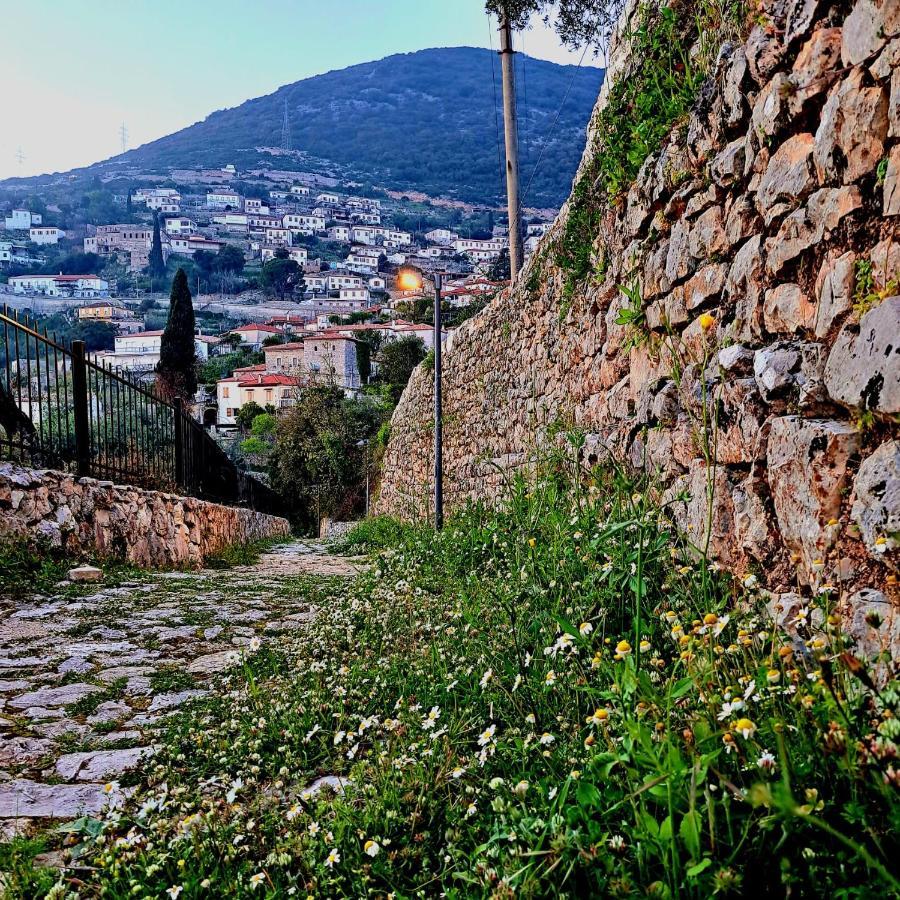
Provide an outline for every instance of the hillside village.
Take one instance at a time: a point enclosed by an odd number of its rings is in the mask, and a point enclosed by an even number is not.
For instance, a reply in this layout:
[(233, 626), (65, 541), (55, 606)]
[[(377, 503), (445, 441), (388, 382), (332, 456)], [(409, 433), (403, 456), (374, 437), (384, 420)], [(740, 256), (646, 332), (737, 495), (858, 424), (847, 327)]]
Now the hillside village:
[[(265, 360), (236, 366), (213, 384), (200, 387), (193, 406), (196, 419), (217, 432), (233, 430), (239, 408), (252, 401), (279, 410), (288, 409), (301, 385), (327, 380), (355, 396), (378, 371), (377, 358), (362, 375), (356, 352), (360, 340), (374, 338), (377, 343), (411, 337), (421, 339), (426, 351), (433, 347), (432, 327), (408, 318), (425, 294), (397, 288), (397, 270), (411, 266), (427, 275), (438, 270), (447, 275), (442, 298), (451, 309), (479, 308), (504, 285), (502, 263), (509, 250), (505, 225), (495, 224), (487, 237), (465, 236), (450, 227), (434, 227), (418, 233), (394, 227), (380, 200), (317, 186), (313, 175), (308, 182), (268, 175), (266, 197), (245, 196), (227, 185), (239, 175), (232, 165), (221, 170), (194, 172), (192, 177), (202, 185), (195, 194), (166, 187), (137, 187), (123, 200), (136, 222), (89, 224), (78, 229), (80, 246), (74, 247), (77, 236), (43, 223), (43, 214), (16, 207), (8, 210), (0, 236), (0, 274), (46, 262), (40, 250), (66, 243), (108, 271), (121, 271), (146, 280), (155, 239), (167, 272), (184, 261), (221, 259), (223, 252), (238, 253), (238, 271), (264, 270), (280, 259), (296, 265), (294, 282), (275, 299), (257, 292), (215, 295), (211, 304), (228, 309), (229, 318), (242, 323), (221, 331), (199, 327), (195, 339), (198, 364), (239, 349)], [(8, 274), (0, 299), (35, 313), (62, 309), (72, 322), (102, 322), (113, 328), (112, 346), (95, 353), (98, 363), (151, 384), (160, 358), (161, 328), (148, 328), (141, 307), (145, 291), (120, 291), (114, 274)], [(533, 219), (527, 226), (526, 249), (530, 254), (550, 223)], [(289, 356), (276, 355), (271, 348), (282, 345)]]

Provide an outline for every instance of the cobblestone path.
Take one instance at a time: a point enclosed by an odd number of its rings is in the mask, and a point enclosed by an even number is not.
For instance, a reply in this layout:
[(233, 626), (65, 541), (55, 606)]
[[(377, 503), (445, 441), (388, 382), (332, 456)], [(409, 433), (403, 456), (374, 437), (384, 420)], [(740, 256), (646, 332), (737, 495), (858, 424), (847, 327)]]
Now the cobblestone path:
[(61, 596), (39, 596), (23, 602), (0, 598), (0, 841), (27, 830), (33, 821), (95, 813), (127, 793), (128, 774), (152, 753), (152, 736), (164, 718), (190, 699), (208, 693), (217, 676), (236, 661), (243, 647), (258, 636), (270, 639), (303, 626), (316, 612), (307, 602), (294, 599), (303, 592), (288, 590), (293, 580), (353, 574), (353, 561), (332, 555), (317, 541), (295, 541), (265, 553), (255, 565), (190, 573), (149, 573), (139, 579), (73, 599)]

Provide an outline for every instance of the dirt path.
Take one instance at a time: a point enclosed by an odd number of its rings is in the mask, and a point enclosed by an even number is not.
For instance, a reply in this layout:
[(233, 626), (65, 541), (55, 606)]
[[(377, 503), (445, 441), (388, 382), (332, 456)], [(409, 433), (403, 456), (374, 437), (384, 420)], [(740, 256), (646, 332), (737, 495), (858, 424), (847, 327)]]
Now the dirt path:
[(238, 659), (243, 648), (259, 637), (270, 639), (304, 626), (316, 613), (308, 599), (310, 583), (322, 578), (352, 576), (355, 563), (332, 555), (317, 541), (295, 541), (268, 552), (253, 566), (185, 573), (158, 573), (115, 587), (103, 588), (74, 600), (59, 595), (14, 602), (0, 597), (0, 841), (27, 830), (33, 821), (95, 813), (126, 796), (128, 773), (152, 755), (152, 737), (164, 718), (187, 701), (209, 692), (217, 677)]

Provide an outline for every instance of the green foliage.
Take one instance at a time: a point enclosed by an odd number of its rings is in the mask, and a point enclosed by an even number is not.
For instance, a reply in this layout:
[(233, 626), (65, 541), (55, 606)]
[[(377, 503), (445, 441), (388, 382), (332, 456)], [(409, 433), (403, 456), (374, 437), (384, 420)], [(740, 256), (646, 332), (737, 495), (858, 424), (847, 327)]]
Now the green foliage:
[(236, 422), (239, 428), (243, 431), (248, 431), (252, 426), (255, 419), (265, 413), (265, 409), (260, 404), (252, 400), (243, 405), (237, 412), (235, 416)]
[(198, 379), (201, 384), (213, 385), (219, 380), (233, 375), (235, 369), (252, 364), (258, 355), (246, 349), (235, 352), (211, 357), (198, 364)]
[(420, 338), (411, 336), (383, 343), (378, 354), (378, 380), (383, 384), (387, 385), (394, 402), (398, 401), (414, 369), (426, 356), (425, 344)]
[[(354, 583), (333, 585), (312, 601), (305, 586), (291, 589), (298, 603), (314, 603), (318, 614), (294, 640), (249, 652), (218, 695), (174, 720), (135, 798), (92, 847), (85, 895), (125, 897), (136, 883), (150, 897), (182, 886), (182, 899), (223, 894), (271, 896), (627, 897), (781, 896), (851, 900), (896, 896), (900, 822), (896, 770), (898, 689), (892, 682), (877, 690), (870, 674), (876, 661), (855, 659), (832, 614), (835, 599), (825, 592), (810, 599), (796, 642), (776, 633), (753, 586), (716, 570), (668, 527), (652, 485), (611, 469), (588, 474), (563, 454), (549, 460), (537, 484), (515, 483), (503, 511), (470, 506), (439, 532), (377, 519), (358, 529), (349, 546), (384, 546)], [(307, 791), (323, 773), (345, 778), (341, 793)]]
[(103, 689), (87, 695), (66, 707), (67, 714), (71, 716), (90, 716), (98, 709), (100, 705), (106, 702), (119, 700), (124, 696), (126, 686), (128, 681), (127, 677), (121, 677), (116, 679)]
[(336, 550), (348, 554), (379, 551), (400, 545), (409, 535), (412, 527), (386, 516), (376, 516), (361, 520), (337, 543)]
[(853, 311), (857, 318), (861, 318), (869, 311), (879, 305), (885, 298), (894, 294), (900, 289), (900, 273), (889, 278), (880, 273), (876, 273), (872, 261), (866, 257), (862, 257), (856, 260), (855, 269), (855, 279)]
[(179, 268), (172, 283), (168, 320), (162, 335), (160, 347), (160, 359), (157, 369), (157, 382), (164, 396), (191, 401), (197, 386), (195, 336), (195, 320), (191, 295), (184, 270)]
[(153, 230), (151, 246), (148, 261), (148, 273), (153, 277), (159, 278), (164, 276), (166, 272), (166, 265), (164, 260), (162, 248), (160, 223), (158, 214), (154, 214)]
[(260, 275), (260, 285), (272, 294), (283, 300), (291, 296), (295, 290), (301, 290), (304, 282), (302, 269), (296, 261), (276, 257), (263, 264)]
[(59, 880), (57, 870), (47, 867), (43, 867), (35, 862), (35, 858), (48, 849), (45, 839), (16, 836), (6, 843), (0, 843), (0, 885), (3, 889), (4, 896), (18, 898), (18, 900), (38, 900), (50, 896), (50, 891)]
[(364, 442), (372, 439), (389, 410), (370, 401), (347, 398), (339, 388), (318, 384), (299, 391), (294, 405), (279, 418), (275, 445), (270, 464), (270, 483), (282, 496), (295, 524), (302, 529), (315, 530), (321, 517), (326, 516), (342, 520), (352, 518), (360, 511), (363, 500), (367, 455)]
[(66, 558), (60, 553), (55, 551), (45, 542), (35, 541), (25, 537), (8, 536), (0, 540), (0, 597), (21, 597), (37, 592), (50, 591), (56, 583), (65, 577), (67, 569)]
[(257, 415), (253, 420), (251, 426), (251, 432), (253, 436), (261, 438), (272, 436), (275, 432), (277, 422), (274, 414), (268, 412)]
[(628, 299), (628, 304), (621, 309), (616, 319), (616, 324), (627, 327), (627, 335), (623, 346), (626, 351), (645, 343), (648, 337), (645, 314), (642, 305), (642, 299), (639, 282), (635, 280), (628, 285), (620, 285), (619, 290)]
[(262, 554), (284, 542), (279, 538), (272, 538), (242, 544), (230, 545), (215, 553), (207, 555), (204, 560), (204, 564), (207, 568), (219, 570), (252, 565), (258, 562)]
[(558, 265), (565, 270), (564, 307), (568, 305), (578, 285), (590, 274), (592, 246), (610, 202), (629, 189), (646, 158), (657, 150), (674, 125), (688, 114), (710, 63), (707, 51), (693, 58), (690, 51), (696, 41), (704, 49), (719, 35), (732, 31), (744, 12), (740, 0), (724, 0), (720, 3), (704, 2), (696, 9), (690, 3), (657, 8), (649, 3), (641, 8), (635, 29), (628, 35), (634, 65), (612, 85), (607, 103), (597, 119), (590, 162), (573, 188), (567, 219), (557, 252)]

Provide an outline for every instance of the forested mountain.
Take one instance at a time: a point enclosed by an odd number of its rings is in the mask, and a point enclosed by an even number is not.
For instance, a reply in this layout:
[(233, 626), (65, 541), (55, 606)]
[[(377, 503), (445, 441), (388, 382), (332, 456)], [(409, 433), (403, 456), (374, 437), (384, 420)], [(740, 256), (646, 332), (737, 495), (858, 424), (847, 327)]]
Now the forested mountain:
[[(345, 176), (402, 190), (412, 190), (479, 203), (497, 203), (503, 196), (502, 164), (498, 157), (498, 138), (502, 148), (502, 120), (499, 58), (491, 50), (460, 47), (426, 50), (394, 56), (304, 79), (234, 108), (215, 112), (197, 124), (88, 168), (94, 174), (137, 169), (149, 171), (233, 163), (241, 170), (258, 163), (278, 168), (303, 168), (302, 158), (291, 160), (261, 152), (258, 148), (280, 146), (285, 102), (288, 108), (291, 148), (335, 164)], [(523, 204), (530, 206), (559, 206), (566, 197), (584, 145), (585, 128), (604, 74), (599, 68), (566, 66), (516, 55), (522, 187), (526, 188), (545, 141), (548, 145)]]

